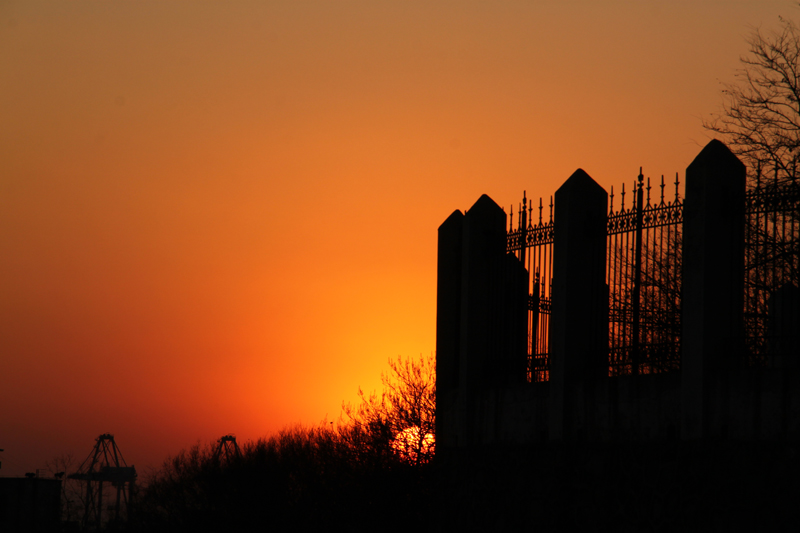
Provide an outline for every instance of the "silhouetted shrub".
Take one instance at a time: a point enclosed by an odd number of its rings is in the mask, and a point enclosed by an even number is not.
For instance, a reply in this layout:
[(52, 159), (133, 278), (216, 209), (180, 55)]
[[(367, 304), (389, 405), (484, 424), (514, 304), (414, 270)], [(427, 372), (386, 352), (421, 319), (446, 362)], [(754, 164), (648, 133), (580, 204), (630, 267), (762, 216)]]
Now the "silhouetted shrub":
[(416, 464), (429, 462), (435, 453), (436, 365), (434, 355), (426, 357), (389, 359), (390, 372), (381, 374), (383, 389), (380, 395), (374, 393), (367, 395), (359, 388), (361, 401), (358, 405), (344, 404), (342, 438), (350, 442), (350, 449), (357, 452), (367, 451), (368, 458), (379, 457), (381, 461), (385, 461), (384, 455), (398, 454), (405, 462)]
[(403, 462), (396, 456), (377, 446), (361, 446), (373, 438), (350, 426), (337, 429), (321, 427), (285, 429), (269, 438), (242, 445), (242, 455), (223, 462), (215, 458), (212, 446), (196, 446), (167, 460), (142, 491), (131, 521), (134, 529), (153, 531), (197, 531), (210, 529), (248, 531), (275, 529), (307, 530), (327, 524), (361, 529), (371, 524), (381, 524), (381, 529), (396, 529), (390, 520), (399, 520), (397, 504), (402, 503), (404, 521), (426, 514), (426, 504), (422, 501), (425, 491), (420, 491), (423, 470)]

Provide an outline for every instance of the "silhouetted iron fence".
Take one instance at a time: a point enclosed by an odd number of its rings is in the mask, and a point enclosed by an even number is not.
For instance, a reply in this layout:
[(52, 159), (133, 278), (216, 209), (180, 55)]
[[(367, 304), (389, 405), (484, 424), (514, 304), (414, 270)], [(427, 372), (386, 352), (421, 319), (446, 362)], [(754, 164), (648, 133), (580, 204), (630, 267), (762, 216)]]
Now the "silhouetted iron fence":
[(544, 205), (540, 197), (538, 209), (538, 222), (534, 225), (533, 205), (524, 194), (522, 203), (518, 206), (518, 219), (517, 230), (513, 226), (513, 206), (510, 212), (507, 251), (515, 253), (529, 272), (528, 337), (528, 350), (527, 381), (532, 382), (548, 381), (549, 376), (548, 339), (552, 283), (553, 234), (553, 200), (551, 196), (546, 222), (543, 216)]
[(798, 352), (798, 323), (800, 319), (798, 280), (800, 249), (800, 185), (795, 174), (779, 177), (777, 173), (770, 179), (764, 179), (757, 169), (755, 183), (747, 190), (745, 204), (745, 243), (744, 356), (746, 366), (769, 367), (782, 367), (797, 363), (788, 359)]
[(652, 203), (650, 177), (645, 188), (642, 170), (634, 183), (631, 207), (626, 207), (625, 190), (623, 184), (619, 211), (614, 210), (614, 193), (611, 189), (607, 231), (608, 238), (606, 278), (609, 289), (609, 375), (655, 373), (678, 369), (680, 364), (680, 335), (681, 243), (683, 207), (679, 192), (679, 180), (676, 174), (674, 197), (665, 200), (665, 183), (662, 175), (658, 203)]
[[(649, 177), (646, 182), (641, 171), (629, 194), (623, 184), (617, 207), (612, 187), (607, 222), (607, 247), (606, 280), (609, 292), (609, 348), (608, 363), (610, 376), (669, 372), (680, 370), (683, 207), (678, 174), (669, 186), (662, 177), (654, 195)], [(800, 319), (800, 281), (800, 185), (796, 177), (774, 178), (767, 184), (759, 176), (746, 192), (745, 233), (744, 358), (748, 366), (785, 366), (787, 355), (798, 352), (800, 332), (792, 329)], [(528, 324), (528, 382), (540, 382), (549, 380), (549, 330), (551, 302), (554, 229), (552, 196), (548, 207), (540, 199), (538, 209), (525, 196), (517, 209), (517, 222), (515, 228), (513, 208), (509, 218), (507, 249), (521, 260), (530, 274)]]
[(484, 194), (467, 211), (454, 210), (438, 228), (437, 273), (437, 448), (448, 450), (505, 443), (581, 442), (719, 439), (800, 439), (800, 282), (800, 184), (792, 169), (768, 176), (745, 166), (720, 140), (711, 140), (693, 159), (680, 179), (646, 179), (640, 168), (632, 187), (605, 189), (580, 167), (572, 173), (547, 201), (530, 202), (526, 194), (511, 216)]

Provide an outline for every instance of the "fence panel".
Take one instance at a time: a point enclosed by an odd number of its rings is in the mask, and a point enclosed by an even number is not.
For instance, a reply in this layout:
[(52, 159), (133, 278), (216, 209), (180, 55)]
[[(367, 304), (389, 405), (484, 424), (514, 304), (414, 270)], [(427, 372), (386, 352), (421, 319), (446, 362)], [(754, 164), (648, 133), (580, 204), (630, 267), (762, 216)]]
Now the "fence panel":
[[(632, 188), (630, 206), (626, 205), (626, 191), (623, 183), (618, 209), (614, 206), (615, 196), (612, 187), (607, 227), (608, 237), (606, 275), (609, 292), (609, 376), (659, 373), (680, 370), (682, 236), (683, 232), (683, 202), (677, 173), (671, 200), (665, 193), (666, 185), (662, 176), (656, 204), (651, 196), (652, 184), (640, 173)], [(759, 367), (781, 367), (800, 363), (800, 318), (800, 182), (793, 176), (763, 180), (759, 174), (746, 193), (745, 247), (745, 301), (743, 338), (745, 365)], [(551, 302), (554, 229), (552, 196), (548, 207), (540, 199), (538, 209), (525, 196), (517, 211), (517, 224), (515, 229), (513, 207), (509, 220), (507, 248), (521, 260), (530, 274), (528, 325), (528, 382), (541, 382), (549, 380), (549, 325)]]
[(533, 206), (524, 193), (523, 200), (518, 209), (518, 220), (517, 229), (513, 228), (513, 206), (510, 213), (507, 250), (514, 253), (523, 263), (530, 274), (528, 316), (528, 359), (527, 378), (528, 382), (543, 382), (549, 380), (549, 325), (552, 283), (553, 231), (553, 198), (550, 199), (548, 220), (544, 221), (543, 216), (544, 207), (540, 197), (538, 209), (538, 223), (533, 223)]
[[(619, 210), (615, 212), (613, 188), (608, 219), (608, 248), (606, 275), (609, 288), (609, 374), (651, 373), (678, 370), (680, 362), (680, 283), (683, 206), (679, 191), (680, 184), (676, 174), (674, 197), (670, 201), (665, 198), (665, 184), (662, 176), (658, 204), (652, 204), (649, 179), (645, 189), (642, 175), (634, 186), (635, 195), (630, 207), (626, 207), (624, 184)], [(513, 207), (510, 215), (507, 250), (517, 255), (530, 272), (528, 332), (528, 382), (540, 382), (549, 380), (549, 326), (552, 284), (552, 266), (554, 234), (552, 197), (549, 206), (549, 217), (545, 220), (543, 212), (545, 207), (540, 199), (538, 209), (538, 222), (534, 224), (534, 206), (525, 197), (517, 210), (517, 228), (514, 228)]]
[(665, 183), (662, 175), (659, 202), (652, 204), (650, 178), (644, 188), (644, 176), (640, 173), (633, 187), (634, 192), (630, 208), (626, 207), (624, 183), (622, 188), (619, 210), (614, 210), (614, 195), (612, 187), (607, 232), (608, 236), (606, 277), (609, 290), (609, 375), (659, 373), (680, 369), (680, 333), (681, 245), (683, 206), (679, 191), (680, 182), (676, 174), (674, 198), (665, 200)]
[(753, 367), (783, 367), (797, 364), (798, 344), (798, 323), (800, 319), (798, 307), (798, 280), (800, 249), (800, 185), (795, 175), (779, 178), (777, 172), (772, 179), (764, 180), (757, 170), (754, 186), (749, 188), (746, 194), (745, 215), (745, 274), (744, 349), (745, 365)]

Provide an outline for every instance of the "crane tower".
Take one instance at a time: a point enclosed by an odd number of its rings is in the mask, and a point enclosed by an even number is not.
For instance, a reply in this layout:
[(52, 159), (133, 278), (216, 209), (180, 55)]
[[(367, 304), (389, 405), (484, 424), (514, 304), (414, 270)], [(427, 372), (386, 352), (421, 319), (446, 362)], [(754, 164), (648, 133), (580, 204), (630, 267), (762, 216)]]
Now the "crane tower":
[[(82, 530), (99, 530), (108, 522), (120, 523), (126, 521), (133, 487), (137, 476), (134, 466), (127, 466), (112, 434), (103, 434), (96, 438), (96, 443), (86, 460), (81, 465), (76, 473), (67, 477), (85, 482), (84, 491), (85, 510), (82, 522)], [(103, 507), (104, 489), (107, 496), (113, 499), (105, 510)], [(111, 512), (110, 516), (103, 510)]]

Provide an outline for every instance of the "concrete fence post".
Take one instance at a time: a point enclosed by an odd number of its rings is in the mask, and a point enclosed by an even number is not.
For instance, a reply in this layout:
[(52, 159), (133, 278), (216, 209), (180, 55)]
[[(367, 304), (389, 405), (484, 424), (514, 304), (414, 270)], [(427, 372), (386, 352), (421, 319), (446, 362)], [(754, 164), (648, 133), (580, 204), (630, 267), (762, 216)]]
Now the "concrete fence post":
[(458, 431), (456, 423), (459, 382), (461, 283), (462, 242), (464, 215), (457, 209), (441, 225), (438, 230), (437, 285), (436, 350), (436, 445), (441, 449), (458, 446)]
[(457, 210), (439, 227), (437, 307), (437, 447), (464, 446), (494, 441), (497, 437), (498, 421), (492, 418), (494, 411), (485, 407), (496, 401), (492, 393), (516, 382), (524, 384), (527, 337), (527, 271), (515, 256), (506, 253), (506, 213), (490, 198), (484, 194), (463, 216)]
[(728, 390), (731, 371), (740, 353), (743, 322), (744, 268), (744, 219), (746, 176), (745, 166), (721, 141), (711, 140), (686, 169), (682, 261), (682, 316), (681, 359), (682, 439), (691, 439), (713, 436), (725, 436), (729, 419)]
[(583, 170), (579, 169), (555, 192), (552, 308), (550, 340), (550, 358), (549, 440), (569, 439), (588, 433), (591, 425), (590, 389), (596, 381), (608, 375), (608, 293), (605, 280), (608, 198), (606, 191)]

